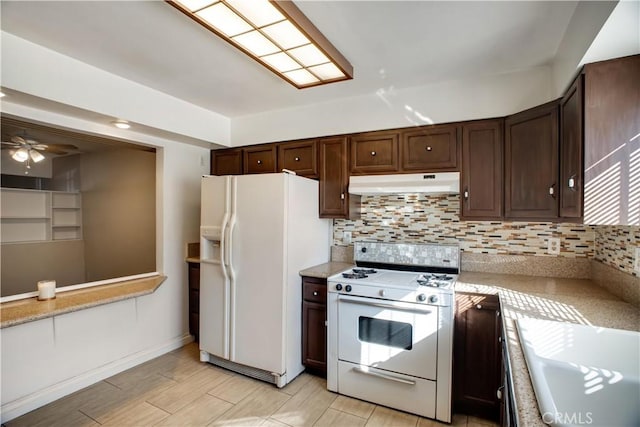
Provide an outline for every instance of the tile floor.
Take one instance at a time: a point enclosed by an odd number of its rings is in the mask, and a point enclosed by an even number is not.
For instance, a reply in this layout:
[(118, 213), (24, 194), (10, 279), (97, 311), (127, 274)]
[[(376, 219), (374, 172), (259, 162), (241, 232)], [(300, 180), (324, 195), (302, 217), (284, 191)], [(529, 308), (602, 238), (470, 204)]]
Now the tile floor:
[[(283, 389), (199, 362), (197, 345), (193, 343), (121, 373), (6, 423), (6, 427), (35, 426), (49, 427), (96, 426), (275, 426), (388, 426), (437, 427), (445, 424), (343, 396), (327, 391), (324, 379), (304, 373)], [(495, 426), (492, 422), (455, 414), (452, 425), (457, 426), (480, 427)]]

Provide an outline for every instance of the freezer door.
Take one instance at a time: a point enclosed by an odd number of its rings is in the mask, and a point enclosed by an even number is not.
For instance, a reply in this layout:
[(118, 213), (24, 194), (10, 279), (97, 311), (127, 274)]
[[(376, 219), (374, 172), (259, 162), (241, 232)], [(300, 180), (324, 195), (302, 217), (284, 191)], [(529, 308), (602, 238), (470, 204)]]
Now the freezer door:
[(226, 263), (228, 224), (231, 213), (231, 177), (206, 176), (202, 178), (200, 256), (201, 260), (200, 277), (200, 349), (216, 356), (228, 359), (230, 352), (230, 342), (229, 329), (231, 312), (230, 301), (230, 280)]
[(229, 299), (230, 291), (229, 286), (229, 281), (225, 278), (221, 264), (208, 263), (202, 262), (200, 268), (201, 279), (200, 288), (200, 328), (199, 345), (200, 349), (221, 358), (229, 359), (229, 320), (230, 312)]
[(285, 291), (286, 283), (284, 268), (285, 216), (285, 178), (283, 174), (265, 174), (236, 176), (235, 195), (232, 202), (232, 218), (230, 222), (234, 224), (230, 229), (230, 274), (233, 278), (231, 289), (232, 314), (231, 325), (231, 361), (279, 374), (285, 373)]

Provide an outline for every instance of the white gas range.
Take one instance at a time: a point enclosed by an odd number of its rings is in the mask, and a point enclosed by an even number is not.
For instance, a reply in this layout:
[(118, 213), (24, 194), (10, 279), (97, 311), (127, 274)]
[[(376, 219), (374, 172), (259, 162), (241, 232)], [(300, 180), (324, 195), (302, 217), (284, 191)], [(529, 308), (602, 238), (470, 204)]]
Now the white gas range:
[(459, 248), (455, 245), (418, 245), (360, 242), (354, 245), (354, 258), (358, 268), (329, 277), (327, 306), (328, 314), (327, 385), (329, 390), (441, 421), (451, 422), (451, 398), (454, 292), (454, 286), (459, 270)]

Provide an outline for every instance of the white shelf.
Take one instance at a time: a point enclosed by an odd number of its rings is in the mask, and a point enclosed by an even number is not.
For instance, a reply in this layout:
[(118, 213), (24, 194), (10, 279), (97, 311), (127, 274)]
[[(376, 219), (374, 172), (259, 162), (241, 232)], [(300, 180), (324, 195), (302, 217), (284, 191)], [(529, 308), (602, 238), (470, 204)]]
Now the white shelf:
[(1, 224), (1, 243), (36, 242), (41, 241), (82, 239), (82, 225), (81, 194), (77, 193), (1, 188), (0, 216)]

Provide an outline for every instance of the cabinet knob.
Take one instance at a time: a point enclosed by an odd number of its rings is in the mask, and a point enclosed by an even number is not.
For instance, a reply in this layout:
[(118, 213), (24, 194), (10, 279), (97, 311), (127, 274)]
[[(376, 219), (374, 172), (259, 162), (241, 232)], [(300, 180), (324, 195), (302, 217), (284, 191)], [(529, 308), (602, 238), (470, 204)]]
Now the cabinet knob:
[(432, 151), (432, 147), (431, 146), (427, 146), (426, 149), (426, 151)]
[(479, 311), (480, 310), (482, 309), (482, 305), (481, 304), (477, 304), (476, 307)]
[(261, 165), (259, 164), (262, 164), (262, 162), (263, 161), (259, 160), (258, 159), (257, 164)]
[(463, 195), (465, 200), (466, 198), (468, 201), (469, 197), (469, 191), (466, 189), (465, 188)]
[(371, 154), (371, 156), (376, 156), (376, 152), (374, 151), (372, 151)]
[(573, 175), (569, 178), (568, 183), (568, 188), (572, 190), (574, 190), (576, 189), (576, 185), (575, 181), (576, 175)]
[(318, 292), (317, 291), (313, 291), (313, 296), (318, 296)]
[(550, 195), (555, 198), (555, 184), (552, 184), (549, 188), (549, 195)]
[(345, 194), (343, 193), (341, 193), (341, 200), (344, 200), (345, 198)]
[(503, 392), (503, 390), (504, 386), (500, 386), (502, 387), (499, 387), (496, 393), (496, 397), (500, 400), (502, 400)]
[(296, 157), (293, 159), (297, 162), (300, 161), (300, 157)]

